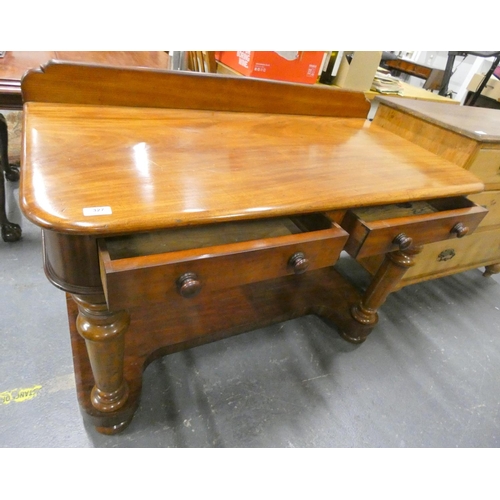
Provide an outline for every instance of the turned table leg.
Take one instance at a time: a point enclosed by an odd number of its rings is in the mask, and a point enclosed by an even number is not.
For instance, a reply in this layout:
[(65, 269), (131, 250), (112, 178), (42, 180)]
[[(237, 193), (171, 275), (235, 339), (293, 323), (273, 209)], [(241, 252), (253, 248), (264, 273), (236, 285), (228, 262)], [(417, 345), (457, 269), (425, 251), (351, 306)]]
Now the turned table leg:
[[(351, 315), (355, 320), (364, 325), (375, 325), (378, 320), (378, 310), (391, 292), (395, 290), (406, 271), (415, 264), (415, 256), (419, 254), (422, 250), (423, 246), (412, 246), (412, 240), (402, 235), (398, 235), (401, 241), (400, 247), (398, 250), (388, 253), (367, 289), (359, 302), (351, 307)], [(360, 343), (365, 340), (370, 330), (365, 330), (361, 335), (356, 333), (353, 335), (348, 332), (342, 332), (342, 336), (347, 340), (354, 343)]]
[[(76, 303), (79, 311), (76, 323), (77, 332), (84, 338), (95, 383), (90, 396), (92, 406), (99, 411), (106, 413), (113, 412), (121, 408), (126, 403), (128, 396), (128, 386), (123, 374), (125, 333), (129, 325), (130, 319), (128, 312), (124, 311), (113, 312), (108, 310), (105, 299), (104, 294), (90, 295), (80, 295), (72, 294), (73, 299)], [(112, 434), (120, 431), (129, 421), (107, 428), (96, 428), (100, 433)]]

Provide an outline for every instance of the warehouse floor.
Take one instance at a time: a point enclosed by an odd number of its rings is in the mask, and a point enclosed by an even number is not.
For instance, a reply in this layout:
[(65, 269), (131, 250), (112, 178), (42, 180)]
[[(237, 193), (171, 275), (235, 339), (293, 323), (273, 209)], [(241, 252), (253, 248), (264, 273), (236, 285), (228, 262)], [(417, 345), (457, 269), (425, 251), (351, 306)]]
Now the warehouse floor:
[[(22, 217), (17, 206), (18, 184), (7, 183), (10, 219), (22, 225), (23, 239), (15, 243), (0, 242), (0, 349), (0, 448), (174, 447), (207, 448), (301, 447), (306, 448), (374, 447), (435, 448), (500, 447), (500, 277), (484, 278), (480, 269), (405, 288), (390, 296), (381, 310), (379, 324), (365, 343), (358, 346), (343, 341), (334, 329), (315, 316), (304, 317), (155, 360), (145, 371), (141, 404), (130, 426), (118, 436), (103, 436), (82, 421), (76, 397), (64, 294), (49, 283), (42, 270), (40, 230)], [(343, 256), (340, 263), (362, 287), (368, 278), (351, 260)]]

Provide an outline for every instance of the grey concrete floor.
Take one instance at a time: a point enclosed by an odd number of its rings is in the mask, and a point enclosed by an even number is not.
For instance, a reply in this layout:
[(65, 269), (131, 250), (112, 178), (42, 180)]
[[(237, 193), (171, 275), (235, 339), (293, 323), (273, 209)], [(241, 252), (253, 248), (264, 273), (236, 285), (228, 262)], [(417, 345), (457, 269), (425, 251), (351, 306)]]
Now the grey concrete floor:
[[(117, 436), (103, 436), (82, 421), (76, 397), (64, 294), (49, 283), (42, 271), (40, 230), (21, 216), (17, 203), (18, 185), (7, 183), (10, 219), (22, 225), (24, 238), (18, 243), (0, 243), (0, 448), (176, 447), (279, 448), (285, 447), (320, 448), (445, 448), (496, 447), (500, 445), (500, 278), (483, 278), (481, 269), (405, 288), (390, 296), (381, 311), (379, 324), (365, 343), (356, 347), (342, 340), (334, 329), (313, 315), (279, 324), (155, 360), (145, 371), (141, 404), (129, 428)], [(363, 287), (367, 276), (350, 259), (343, 257), (340, 264)]]

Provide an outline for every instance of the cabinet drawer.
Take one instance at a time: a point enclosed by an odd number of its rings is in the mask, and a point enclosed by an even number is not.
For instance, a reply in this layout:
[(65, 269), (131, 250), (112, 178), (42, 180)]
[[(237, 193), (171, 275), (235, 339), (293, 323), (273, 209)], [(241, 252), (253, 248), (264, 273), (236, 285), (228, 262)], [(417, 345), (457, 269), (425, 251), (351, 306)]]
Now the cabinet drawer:
[(142, 303), (163, 301), (174, 296), (189, 298), (212, 291), (303, 272), (329, 266), (335, 264), (347, 240), (347, 233), (321, 213), (306, 216), (277, 218), (265, 220), (232, 222), (193, 227), (172, 229), (159, 232), (101, 239), (98, 241), (101, 277), (109, 308), (116, 309), (131, 307)]
[(415, 282), (455, 273), (500, 262), (500, 229), (493, 230), (480, 230), (466, 238), (462, 240), (436, 242), (426, 246), (416, 259), (416, 264), (408, 270), (404, 277), (404, 282)]
[[(454, 274), (468, 270), (493, 264), (500, 263), (500, 228), (491, 230), (481, 229), (464, 239), (447, 240), (431, 243), (424, 246), (422, 252), (415, 258), (415, 265), (409, 268), (403, 277), (399, 286), (404, 286), (415, 283)], [(376, 255), (358, 260), (369, 273), (374, 275), (384, 260), (384, 255)]]
[(412, 202), (374, 207), (354, 209), (348, 211), (341, 225), (350, 234), (345, 250), (352, 256), (358, 258), (394, 251), (399, 247), (395, 239), (398, 235), (403, 234), (411, 239), (414, 245), (419, 245), (451, 238), (461, 237), (475, 229), (487, 213), (487, 209), (476, 205), (465, 197), (456, 197), (445, 199)]
[(485, 185), (486, 189), (500, 189), (500, 149), (481, 149), (469, 167), (468, 170), (481, 179)]

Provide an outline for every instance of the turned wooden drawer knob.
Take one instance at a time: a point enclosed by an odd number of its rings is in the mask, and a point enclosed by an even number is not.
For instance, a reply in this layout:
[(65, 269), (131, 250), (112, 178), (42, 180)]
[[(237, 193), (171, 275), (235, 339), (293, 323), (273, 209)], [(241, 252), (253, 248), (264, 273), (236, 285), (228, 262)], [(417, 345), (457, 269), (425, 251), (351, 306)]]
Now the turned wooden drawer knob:
[(469, 228), (463, 224), (464, 223), (459, 222), (452, 228), (450, 232), (455, 235), (459, 238), (463, 237), (469, 232)]
[(186, 298), (191, 298), (197, 295), (201, 290), (201, 283), (195, 273), (186, 273), (177, 279), (177, 288), (180, 295)]
[(397, 244), (398, 245), (400, 250), (403, 251), (409, 248), (413, 243), (413, 242), (412, 238), (403, 233), (399, 233), (393, 240), (393, 244)]
[(309, 261), (302, 252), (297, 252), (291, 256), (288, 262), (289, 267), (292, 269), (295, 274), (300, 274), (306, 271), (309, 265)]

